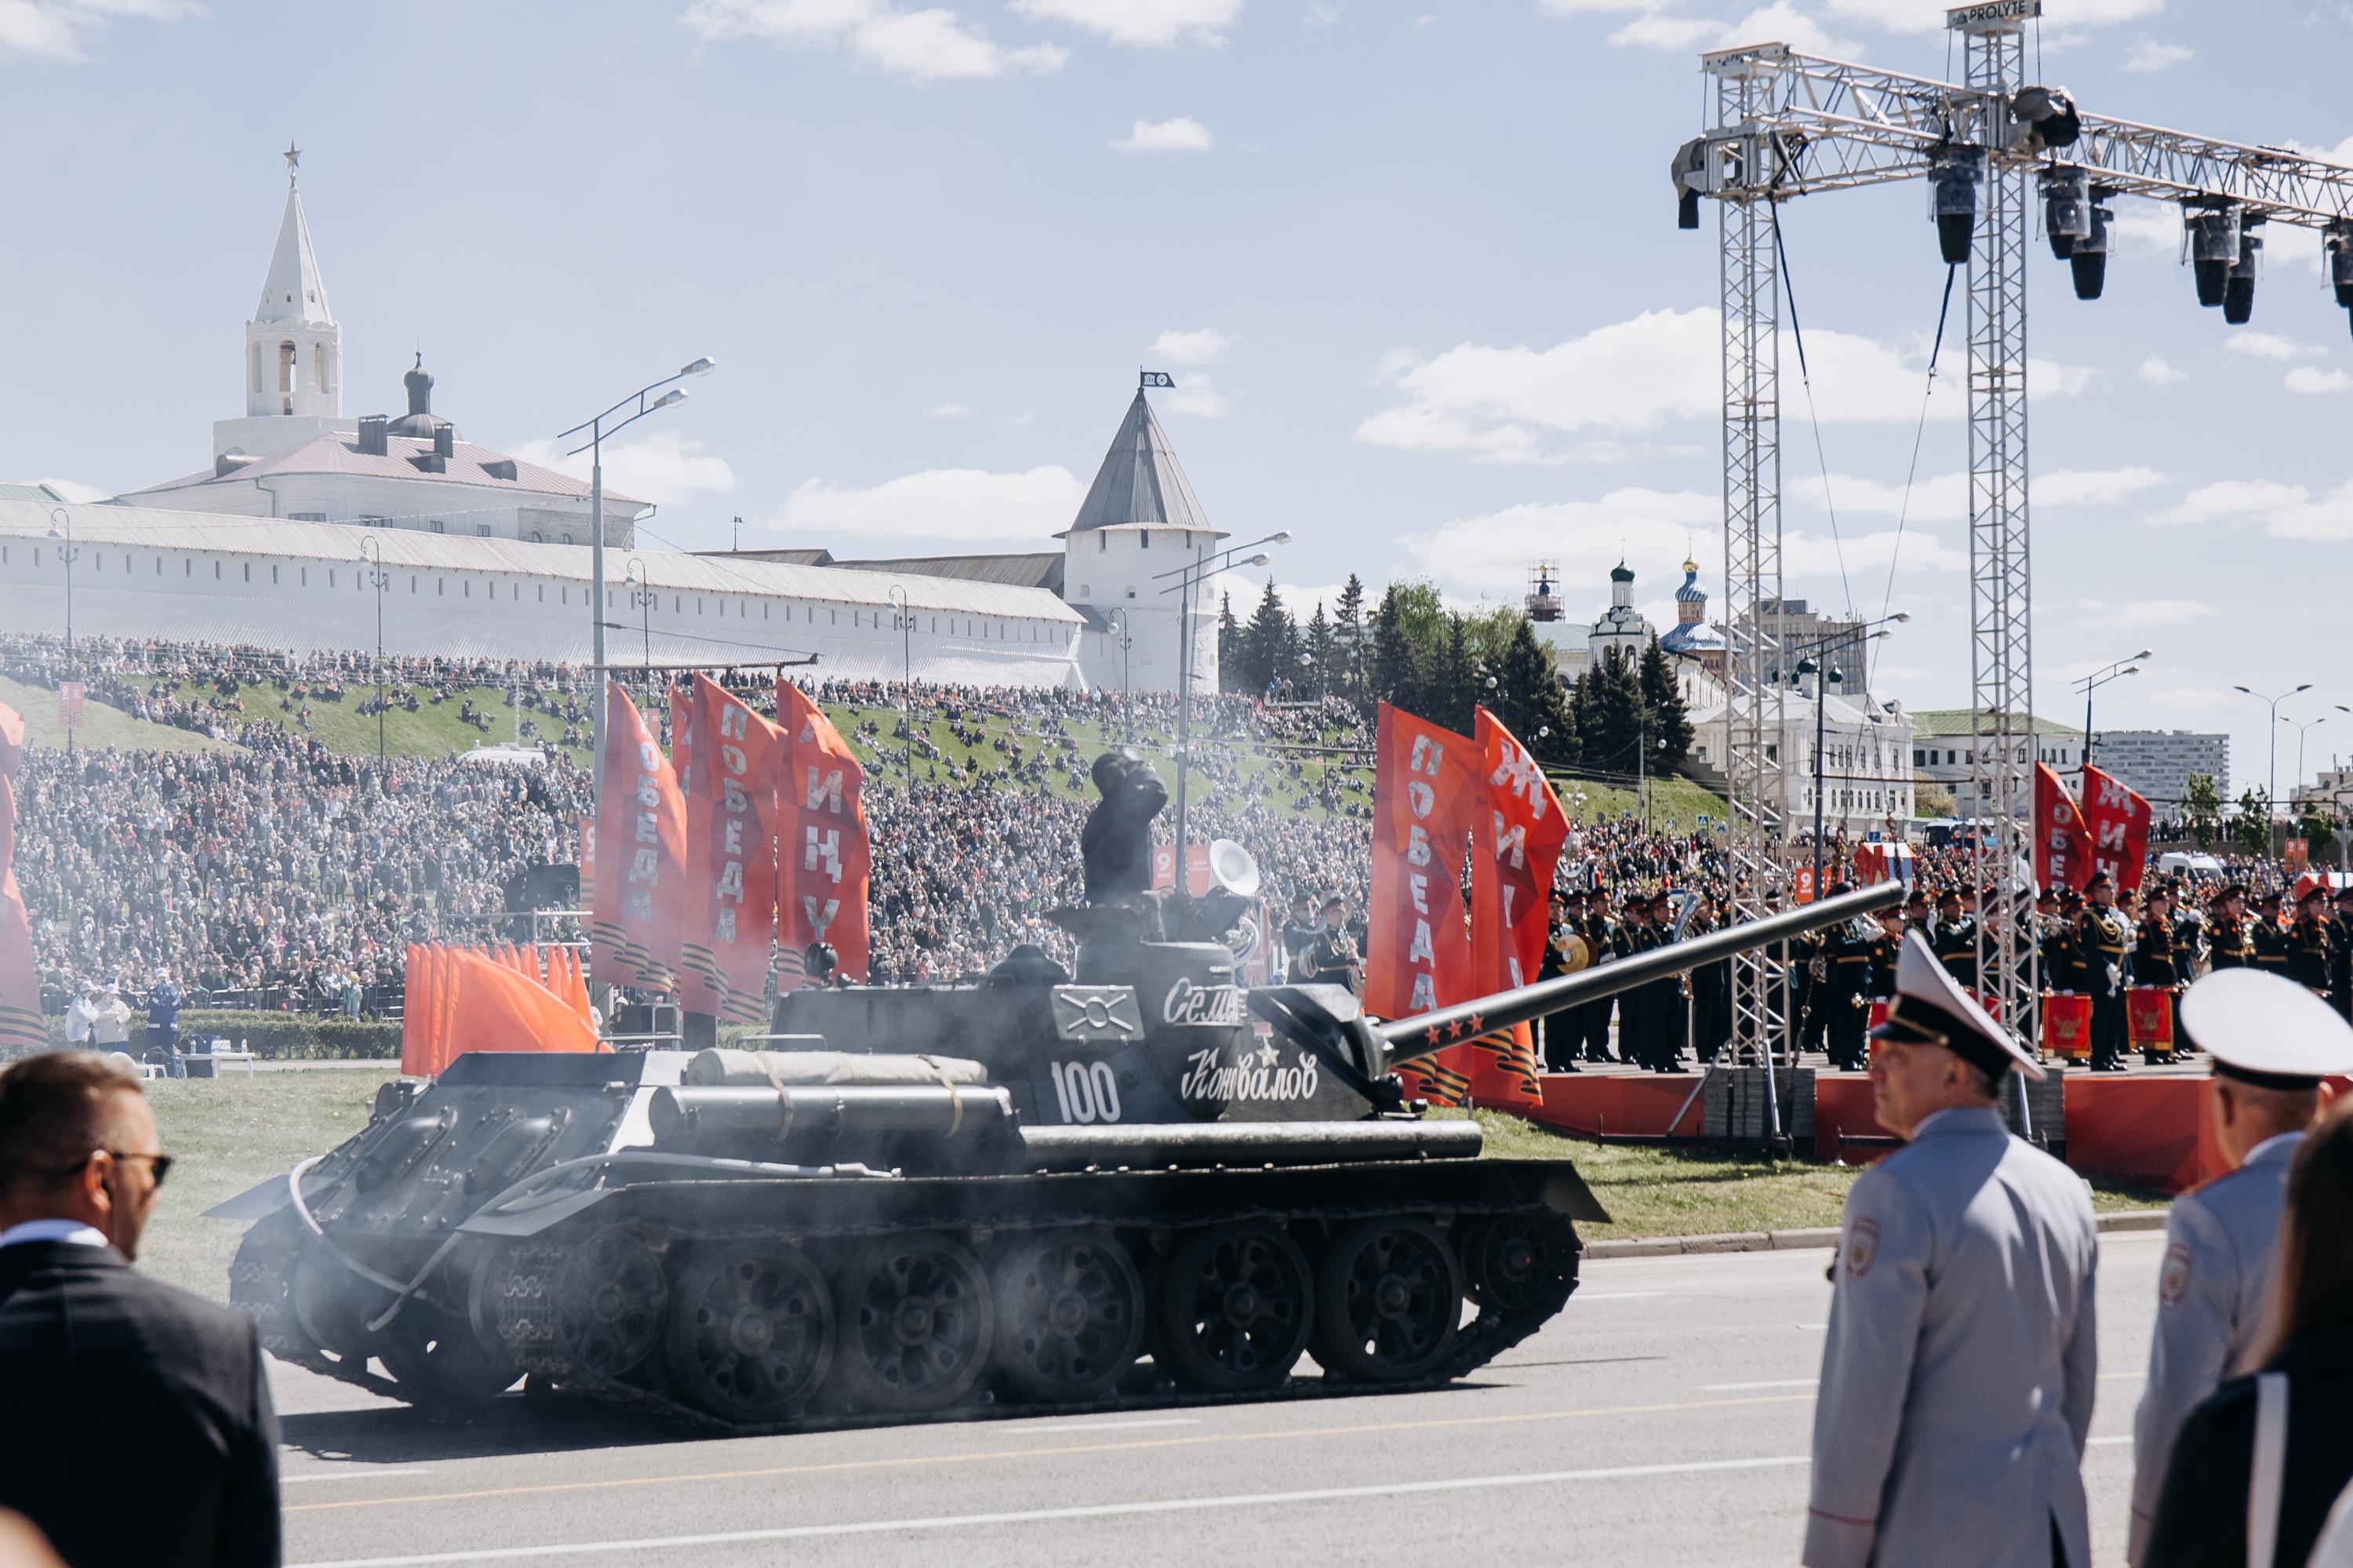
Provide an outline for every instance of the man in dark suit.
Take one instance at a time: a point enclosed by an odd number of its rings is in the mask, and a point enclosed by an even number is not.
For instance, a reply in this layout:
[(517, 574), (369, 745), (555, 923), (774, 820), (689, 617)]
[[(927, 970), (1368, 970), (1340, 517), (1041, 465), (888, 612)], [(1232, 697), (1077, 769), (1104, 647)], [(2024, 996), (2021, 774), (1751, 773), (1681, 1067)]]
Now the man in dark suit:
[[(142, 1277), (129, 1266), (170, 1162), (137, 1078), (92, 1052), (56, 1052), (27, 1057), (0, 1073), (0, 1507), (17, 1510), (41, 1530), (71, 1568), (271, 1568), (280, 1561), (277, 1458), (280, 1436), (254, 1322), (241, 1314)], [(108, 1456), (137, 1455), (132, 1471), (121, 1472)]]

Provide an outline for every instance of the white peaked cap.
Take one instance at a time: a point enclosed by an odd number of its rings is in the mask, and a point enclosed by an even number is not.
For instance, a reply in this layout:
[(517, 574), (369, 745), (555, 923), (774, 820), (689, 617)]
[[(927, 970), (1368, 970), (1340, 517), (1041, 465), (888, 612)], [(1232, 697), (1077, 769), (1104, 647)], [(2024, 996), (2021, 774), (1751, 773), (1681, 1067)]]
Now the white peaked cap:
[(1991, 1072), (2014, 1067), (2037, 1082), (2046, 1078), (2045, 1069), (2011, 1033), (1998, 1022), (1953, 979), (1917, 928), (1907, 930), (1899, 949), (1894, 989), (1887, 1022), (1872, 1032), (1874, 1038), (1938, 1042)]
[(2181, 998), (2179, 1018), (2183, 1033), (2212, 1057), (2218, 1072), (2265, 1086), (2303, 1089), (2331, 1075), (2353, 1075), (2353, 1029), (2327, 1001), (2299, 983), (2250, 967), (2215, 970), (2190, 986)]

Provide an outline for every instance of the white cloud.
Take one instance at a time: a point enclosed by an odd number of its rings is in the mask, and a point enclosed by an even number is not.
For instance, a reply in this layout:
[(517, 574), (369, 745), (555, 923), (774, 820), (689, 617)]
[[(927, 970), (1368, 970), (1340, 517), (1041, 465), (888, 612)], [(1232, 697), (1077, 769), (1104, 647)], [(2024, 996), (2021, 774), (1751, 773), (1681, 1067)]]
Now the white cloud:
[(2309, 495), (2305, 487), (2269, 481), (2232, 480), (2214, 482), (2191, 490), (2175, 508), (2150, 520), (2168, 524), (2194, 524), (2230, 520), (2243, 520), (2304, 503)]
[(1217, 390), (1208, 372), (1194, 371), (1180, 379), (1176, 387), (1160, 401), (1163, 409), (1172, 413), (1210, 418), (1221, 418), (1226, 411), (1226, 397)]
[(1722, 47), (1779, 41), (1801, 51), (1852, 58), (1862, 52), (1858, 45), (1831, 34), (1810, 16), (1798, 10), (1788, 0), (1773, 0), (1770, 4), (1752, 12), (1746, 17), (1723, 28), (1719, 42)]
[(55, 477), (45, 477), (36, 482), (50, 488), (69, 503), (79, 504), (92, 503), (108, 499), (114, 493), (72, 480)]
[(1014, 0), (1013, 10), (1032, 18), (1061, 21), (1098, 34), (1117, 44), (1162, 48), (1192, 41), (1213, 46), (1224, 43), (1224, 29), (1231, 25), (1242, 9), (1242, 0)]
[(1199, 122), (1187, 116), (1159, 122), (1134, 121), (1129, 135), (1108, 143), (1113, 150), (1123, 153), (1208, 153), (1214, 149), (1215, 140), (1211, 132)]
[(1320, 0), (1308, 5), (1303, 15), (1303, 26), (1326, 27), (1337, 24), (1343, 13), (1343, 7), (1331, 0)]
[(815, 478), (794, 489), (770, 526), (818, 542), (871, 537), (922, 538), (1036, 549), (1042, 538), (1069, 526), (1085, 493), (1081, 482), (1066, 468), (1050, 464), (1023, 472), (995, 472), (966, 469), (926, 470), (864, 488), (839, 486)]
[(968, 407), (954, 402), (945, 402), (926, 407), (922, 412), (925, 418), (949, 418), (967, 417), (973, 412)]
[[(723, 459), (709, 453), (702, 442), (659, 430), (640, 440), (606, 442), (603, 452), (606, 483), (609, 492), (665, 505), (680, 503), (699, 493), (730, 493), (738, 482), (732, 467)], [(519, 444), (513, 456), (586, 482), (592, 474), (592, 458), (588, 451), (567, 457), (554, 441), (536, 440)]]
[(2111, 226), (2111, 238), (2140, 251), (2179, 257), (2185, 228), (2178, 209), (2152, 202), (2134, 200), (2116, 203)]
[(1398, 541), (1419, 570), (1446, 585), (1502, 595), (1520, 591), (1534, 562), (1555, 562), (1567, 584), (1599, 583), (1622, 556), (1641, 577), (1663, 577), (1681, 562), (1689, 539), (1720, 559), (1721, 547), (1713, 543), (1722, 518), (1722, 500), (1715, 493), (1657, 491), (1629, 487), (1609, 493), (1597, 501), (1523, 503), (1488, 514), (1450, 520), (1428, 531), (1405, 534)]
[(1720, 34), (1720, 25), (1713, 20), (1654, 12), (1633, 18), (1612, 33), (1607, 41), (1613, 47), (1642, 47), (1674, 52), (1687, 51), (1716, 40)]
[(2171, 482), (2170, 477), (2147, 466), (2133, 465), (2111, 470), (2091, 471), (2059, 470), (2032, 476), (2031, 499), (2033, 505), (2063, 507), (2116, 503)]
[(0, 54), (14, 53), (62, 61), (81, 61), (89, 58), (87, 46), (95, 35), (120, 20), (170, 21), (210, 16), (208, 8), (194, 0), (0, 0)]
[[(1401, 394), (1401, 404), (1366, 418), (1356, 429), (1358, 440), (1403, 450), (1461, 452), (1504, 461), (1562, 461), (1552, 436), (1646, 431), (1672, 419), (1715, 419), (1720, 416), (1722, 345), (1715, 310), (1647, 312), (1546, 349), (1465, 344), (1426, 358), (1402, 349), (1386, 356), (1377, 378)], [(1859, 335), (1819, 328), (1808, 344), (1818, 412), (1824, 422), (1906, 423), (1917, 418), (1925, 371), (1891, 345)], [(2045, 396), (2081, 391), (2091, 373), (2036, 360), (2030, 365), (2031, 385)], [(1948, 421), (1962, 416), (1962, 399), (1949, 397), (1930, 402), (1930, 418)], [(1783, 363), (1795, 366), (1795, 350), (1784, 344)]]
[(2188, 712), (2209, 711), (2231, 705), (2237, 700), (2237, 693), (2210, 689), (2171, 687), (2168, 686), (2145, 694), (2143, 699), (2160, 708)]
[[(1909, 524), (1957, 522), (1968, 517), (1968, 476), (1957, 471), (1921, 477), (1912, 486), (1907, 505), (1903, 485), (1850, 474), (1833, 474), (1830, 480), (1829, 497), (1841, 515), (1905, 517)], [(2058, 470), (2032, 476), (2031, 503), (2037, 507), (2065, 508), (2114, 503), (2170, 482), (2168, 476), (2147, 467), (2134, 466), (2106, 471)], [(1789, 474), (1785, 469), (1785, 493), (1820, 508), (1824, 507), (1824, 485), (1820, 475)]]
[(2150, 73), (2158, 72), (2194, 58), (2194, 51), (2187, 47), (2163, 42), (2144, 35), (2136, 38), (2120, 67), (2123, 71), (2136, 73)]
[(2144, 359), (2137, 369), (2139, 378), (2149, 385), (2160, 387), (2173, 385), (2186, 378), (2187, 373), (2176, 368), (2162, 357), (2152, 355)]
[(2225, 346), (2233, 352), (2272, 361), (2288, 361), (2310, 356), (2318, 351), (2310, 346), (2279, 334), (2242, 329), (2232, 333), (2225, 341)]
[(2081, 616), (2076, 624), (2090, 629), (2133, 630), (2179, 625), (2213, 615), (2212, 606), (2190, 599), (2144, 599), (2120, 604), (2088, 599), (2077, 602)]
[(2353, 376), (2341, 369), (2320, 370), (2310, 366), (2296, 366), (2287, 372), (2283, 384), (2287, 391), (2307, 395), (2324, 395), (2343, 391), (2353, 385)]
[(917, 79), (984, 79), (1054, 71), (1068, 60), (1068, 51), (1052, 43), (1008, 48), (955, 12), (937, 7), (906, 11), (883, 0), (694, 0), (681, 18), (687, 26), (710, 42), (754, 37), (789, 48), (841, 48), (856, 58), (882, 70)]
[(1163, 331), (1149, 346), (1146, 353), (1156, 360), (1184, 366), (1204, 365), (1219, 360), (1237, 340), (1232, 335), (1214, 329), (1206, 328)]
[(1811, 52), (1852, 55), (1861, 52), (1855, 44), (1831, 37), (1811, 17), (1787, 0), (1774, 0), (1738, 21), (1727, 24), (1719, 18), (1689, 15), (1682, 9), (1681, 0), (1543, 0), (1542, 10), (1557, 16), (1624, 16), (1630, 17), (1609, 35), (1608, 41), (1613, 47), (1640, 47), (1678, 51), (1702, 47), (1725, 47), (1778, 41)]

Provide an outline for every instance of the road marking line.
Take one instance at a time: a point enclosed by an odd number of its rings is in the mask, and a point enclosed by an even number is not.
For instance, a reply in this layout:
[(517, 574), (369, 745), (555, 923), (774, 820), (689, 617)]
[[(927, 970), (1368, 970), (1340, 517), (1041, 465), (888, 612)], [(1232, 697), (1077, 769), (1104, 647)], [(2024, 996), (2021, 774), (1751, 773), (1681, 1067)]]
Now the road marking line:
[(1702, 1392), (1746, 1392), (1773, 1389), (1818, 1387), (1819, 1378), (1797, 1379), (1699, 1385)]
[(420, 1568), (424, 1565), (705, 1547), (823, 1537), (945, 1530), (1366, 1499), (1648, 1477), (1798, 1467), (1810, 1463), (1803, 1455), (1479, 1477), (1281, 1492), (1172, 1499), (1027, 1510), (784, 1527), (718, 1533), (495, 1548), (297, 1564), (294, 1568)]
[(1260, 1432), (1229, 1432), (1077, 1445), (1061, 1445), (715, 1471), (663, 1474), (289, 1505), (280, 1510), (287, 1513), (450, 1502), (491, 1498), (543, 1495), (643, 1486), (671, 1487), (692, 1481), (734, 1481), (871, 1470), (909, 1469), (935, 1465), (995, 1463), (1030, 1458), (1319, 1438), (1406, 1431), (1430, 1431), (1590, 1418), (1725, 1409), (1811, 1401), (1810, 1394), (1765, 1395), (1712, 1400), (1334, 1425)]
[(1669, 1294), (1663, 1291), (1579, 1291), (1575, 1298), (1580, 1301), (1626, 1299), (1646, 1299), (1661, 1298)]
[(2089, 1438), (2087, 1442), (2087, 1446), (2102, 1446), (2122, 1445), (2131, 1443), (2135, 1439), (2129, 1435), (2121, 1435)]
[(1191, 1425), (1200, 1424), (1198, 1418), (1173, 1417), (1158, 1419), (1093, 1423), (1082, 1425), (1050, 1425), (1040, 1428), (1022, 1428), (1033, 1436), (1039, 1432), (1050, 1434), (1080, 1433)]
[(381, 1478), (427, 1473), (427, 1467), (408, 1467), (375, 1468), (354, 1465), (329, 1471), (318, 1471), (280, 1475), (280, 1484), (300, 1484), (308, 1482), (370, 1480)]

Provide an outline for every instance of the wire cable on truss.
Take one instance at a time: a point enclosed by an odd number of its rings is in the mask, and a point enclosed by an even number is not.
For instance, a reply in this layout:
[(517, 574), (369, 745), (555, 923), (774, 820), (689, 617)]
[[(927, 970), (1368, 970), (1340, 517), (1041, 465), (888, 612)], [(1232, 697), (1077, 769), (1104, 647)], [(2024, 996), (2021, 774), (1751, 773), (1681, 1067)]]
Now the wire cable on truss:
[(1799, 363), (1802, 387), (1807, 399), (1809, 419), (1821, 472), (1824, 495), (1847, 613), (1852, 619), (1854, 600), (1848, 576), (1828, 464), (1813, 394), (1799, 316), (1778, 216), (1778, 202), (1769, 204), (1775, 245), (1783, 292), (1788, 303), (1792, 334)]
[(1923, 399), (1903, 494), (1901, 499), (1881, 614), (1883, 620), (1889, 612), (1912, 496), (1941, 351), (1941, 345), (1949, 319), (1949, 307), (1959, 266), (1949, 264), (1943, 291), (1938, 321), (1926, 373)]

